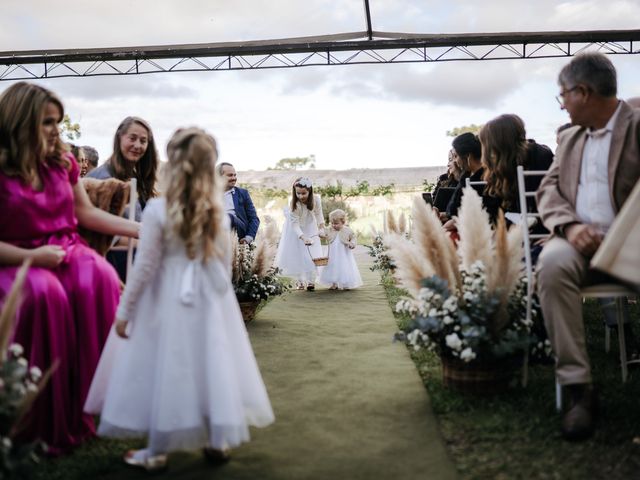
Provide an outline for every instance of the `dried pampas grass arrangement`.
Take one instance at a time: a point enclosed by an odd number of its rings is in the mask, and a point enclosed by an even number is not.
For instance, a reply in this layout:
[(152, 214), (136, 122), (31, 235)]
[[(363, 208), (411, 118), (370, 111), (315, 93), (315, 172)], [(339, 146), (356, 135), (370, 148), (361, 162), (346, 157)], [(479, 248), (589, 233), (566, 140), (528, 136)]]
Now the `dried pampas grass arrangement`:
[(407, 224), (407, 220), (405, 215), (404, 212), (401, 212), (398, 219), (398, 225), (399, 233), (404, 234), (408, 232)]
[(264, 240), (271, 245), (277, 245), (279, 241), (280, 236), (280, 232), (277, 223), (273, 217), (267, 215), (263, 218), (265, 227), (262, 231)]
[(435, 272), (433, 267), (425, 256), (420, 255), (416, 255), (415, 244), (402, 235), (392, 233), (385, 236), (385, 243), (388, 247), (388, 253), (393, 259), (396, 266), (395, 276), (398, 280), (401, 286), (408, 290), (411, 295), (416, 297), (421, 287), (421, 283), (423, 279), (433, 276)]
[(400, 234), (401, 233), (399, 229), (394, 215), (391, 210), (387, 210), (385, 217), (385, 228), (384, 230), (385, 234), (392, 233)]
[(263, 277), (266, 276), (273, 266), (274, 261), (277, 250), (277, 246), (271, 243), (267, 235), (258, 234), (255, 243), (255, 250), (251, 267), (251, 272), (259, 277)]
[(460, 257), (462, 269), (468, 270), (473, 263), (481, 260), (487, 269), (491, 263), (493, 253), (492, 238), (493, 234), (488, 213), (483, 209), (482, 200), (474, 188), (465, 188), (458, 217), (457, 227), (460, 237), (458, 244), (458, 253)]
[(437, 276), (447, 281), (451, 289), (454, 290), (460, 287), (460, 275), (457, 256), (452, 243), (448, 235), (442, 227), (440, 220), (433, 210), (419, 197), (414, 200), (412, 212), (413, 218), (412, 238), (417, 247), (417, 255), (427, 258)]
[(447, 281), (451, 292), (462, 292), (461, 270), (468, 271), (473, 264), (479, 261), (483, 263), (486, 273), (488, 293), (497, 295), (500, 301), (498, 312), (492, 320), (491, 329), (495, 334), (508, 324), (508, 300), (523, 273), (523, 261), (522, 232), (520, 226), (514, 226), (508, 231), (504, 215), (500, 213), (495, 232), (492, 229), (489, 217), (482, 205), (482, 199), (473, 188), (465, 188), (457, 222), (457, 226), (460, 237), (457, 250), (434, 211), (420, 198), (415, 199), (412, 210), (412, 223), (411, 240), (396, 232), (390, 226), (389, 218), (393, 215), (386, 214), (387, 227), (390, 232), (385, 237), (385, 243), (389, 246), (388, 254), (396, 266), (395, 275), (412, 296), (416, 296), (420, 289), (422, 280), (435, 275)]

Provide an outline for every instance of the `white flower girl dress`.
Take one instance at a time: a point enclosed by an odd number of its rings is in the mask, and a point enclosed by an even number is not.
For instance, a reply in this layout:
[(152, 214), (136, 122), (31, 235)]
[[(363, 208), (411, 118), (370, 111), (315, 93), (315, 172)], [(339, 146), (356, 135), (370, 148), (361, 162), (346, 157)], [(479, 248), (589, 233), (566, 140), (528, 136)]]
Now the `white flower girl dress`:
[[(318, 272), (324, 267), (316, 267), (312, 258), (324, 257), (318, 233), (318, 225), (324, 224), (324, 219), (320, 195), (314, 194), (314, 208), (312, 212), (305, 206), (298, 203), (295, 210), (291, 211), (287, 206), (284, 210), (285, 220), (275, 260), (276, 266), (281, 269), (283, 275), (291, 277), (300, 282), (309, 283), (314, 283)], [(306, 246), (300, 238), (301, 234), (313, 240), (313, 245)]]
[(204, 262), (187, 258), (184, 243), (172, 233), (168, 233), (165, 199), (154, 199), (149, 202), (144, 210), (141, 236), (135, 263), (117, 313), (117, 318), (130, 321), (130, 339), (120, 339), (112, 329), (99, 364), (85, 406), (85, 412), (101, 414), (98, 435), (120, 437), (148, 436), (148, 448), (155, 453), (210, 447), (221, 450), (231, 448), (249, 440), (249, 425), (261, 427), (274, 422), (274, 415), (248, 337), (231, 282), (227, 263), (217, 258)]
[(319, 282), (324, 285), (335, 286), (341, 289), (348, 289), (360, 287), (363, 283), (353, 252), (349, 245), (356, 245), (356, 237), (353, 231), (348, 227), (344, 226), (338, 231), (330, 228), (328, 235), (329, 249), (328, 255), (329, 259), (328, 263), (321, 273), (319, 278)]

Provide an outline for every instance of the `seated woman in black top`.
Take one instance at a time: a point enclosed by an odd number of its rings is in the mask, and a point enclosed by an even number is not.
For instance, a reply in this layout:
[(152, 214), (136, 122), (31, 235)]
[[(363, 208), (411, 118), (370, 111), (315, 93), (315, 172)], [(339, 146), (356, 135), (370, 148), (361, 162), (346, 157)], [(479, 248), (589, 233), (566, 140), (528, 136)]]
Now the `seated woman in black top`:
[[(547, 146), (538, 144), (533, 140), (527, 140), (524, 122), (520, 117), (514, 114), (503, 114), (486, 123), (479, 132), (479, 138), (482, 145), (482, 163), (485, 170), (483, 179), (487, 182), (485, 193), (485, 205), (492, 219), (496, 218), (499, 210), (521, 213), (518, 196), (517, 177), (517, 166), (522, 165), (527, 170), (548, 170), (553, 160), (553, 154)], [(543, 176), (526, 176), (525, 185), (527, 191), (536, 191)], [(530, 196), (527, 200), (527, 210), (531, 213), (537, 213), (537, 208), (534, 199)]]
[(453, 151), (453, 159), (461, 168), (463, 172), (461, 176), (455, 191), (447, 207), (445, 212), (440, 213), (440, 218), (445, 224), (445, 228), (449, 229), (453, 229), (454, 225), (447, 222), (457, 213), (460, 206), (464, 188), (466, 184), (466, 178), (476, 181), (482, 180), (483, 170), (481, 160), (481, 144), (477, 136), (473, 133), (467, 132), (455, 137), (452, 143)]

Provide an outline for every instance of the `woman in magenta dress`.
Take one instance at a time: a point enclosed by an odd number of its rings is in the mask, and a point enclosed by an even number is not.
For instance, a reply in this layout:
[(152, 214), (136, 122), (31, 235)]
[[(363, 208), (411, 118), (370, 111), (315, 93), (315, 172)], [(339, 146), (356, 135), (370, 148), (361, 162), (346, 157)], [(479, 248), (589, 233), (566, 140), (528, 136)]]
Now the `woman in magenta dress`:
[(8, 88), (0, 97), (0, 302), (4, 301), (21, 263), (29, 257), (32, 261), (18, 314), (13, 341), (22, 345), (29, 363), (45, 370), (58, 360), (59, 366), (33, 407), (19, 436), (24, 440), (40, 439), (47, 442), (51, 455), (67, 451), (95, 433), (92, 417), (81, 412), (102, 347), (108, 335), (119, 299), (119, 280), (113, 268), (100, 256), (86, 245), (77, 232), (78, 225), (103, 233), (137, 237), (139, 224), (109, 214), (92, 206), (79, 180), (79, 166), (60, 139), (58, 127), (64, 113), (61, 101), (51, 92), (37, 85), (21, 82)]

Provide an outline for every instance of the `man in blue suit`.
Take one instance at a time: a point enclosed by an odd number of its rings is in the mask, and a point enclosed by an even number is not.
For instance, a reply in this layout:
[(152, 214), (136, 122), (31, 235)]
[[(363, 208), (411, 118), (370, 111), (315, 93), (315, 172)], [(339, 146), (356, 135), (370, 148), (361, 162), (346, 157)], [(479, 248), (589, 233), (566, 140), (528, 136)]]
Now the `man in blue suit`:
[(229, 163), (223, 162), (218, 165), (218, 172), (223, 179), (226, 180), (224, 198), (225, 209), (231, 220), (231, 225), (236, 231), (240, 243), (252, 243), (255, 238), (260, 222), (253, 203), (247, 190), (236, 186), (237, 180), (237, 176), (235, 168)]

